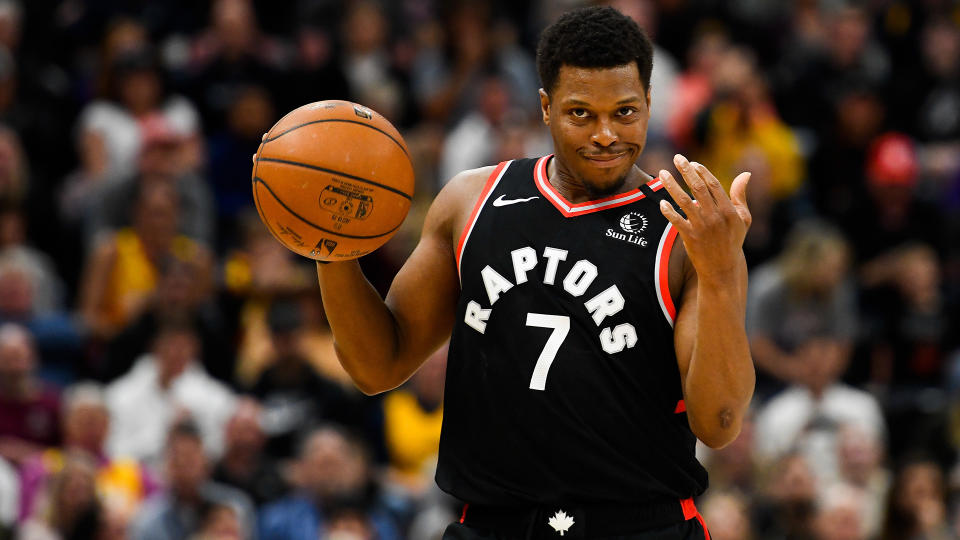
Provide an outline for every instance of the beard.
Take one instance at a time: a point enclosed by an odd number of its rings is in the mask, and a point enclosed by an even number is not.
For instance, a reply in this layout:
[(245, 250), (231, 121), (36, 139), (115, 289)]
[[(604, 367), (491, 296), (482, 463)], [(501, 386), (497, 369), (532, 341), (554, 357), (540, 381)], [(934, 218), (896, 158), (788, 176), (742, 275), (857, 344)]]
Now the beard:
[(625, 185), (629, 172), (621, 176), (613, 183), (606, 186), (600, 187), (591, 184), (587, 182), (582, 182), (582, 185), (589, 195), (591, 200), (594, 200), (606, 197), (616, 193)]

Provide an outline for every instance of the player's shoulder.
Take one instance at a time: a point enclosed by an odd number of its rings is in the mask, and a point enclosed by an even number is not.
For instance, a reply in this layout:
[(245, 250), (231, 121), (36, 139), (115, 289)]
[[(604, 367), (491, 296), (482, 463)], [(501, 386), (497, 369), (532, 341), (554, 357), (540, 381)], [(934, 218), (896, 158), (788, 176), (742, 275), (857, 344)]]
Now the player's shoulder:
[(487, 180), (497, 166), (486, 166), (473, 169), (465, 170), (452, 177), (443, 187), (435, 199), (433, 205), (450, 217), (455, 219), (464, 212), (469, 212), (482, 192)]
[(479, 194), (482, 190), (486, 182), (497, 166), (492, 165), (478, 168), (465, 170), (457, 174), (449, 180), (441, 191), (450, 191), (456, 194), (461, 194), (465, 193), (470, 194), (474, 193)]

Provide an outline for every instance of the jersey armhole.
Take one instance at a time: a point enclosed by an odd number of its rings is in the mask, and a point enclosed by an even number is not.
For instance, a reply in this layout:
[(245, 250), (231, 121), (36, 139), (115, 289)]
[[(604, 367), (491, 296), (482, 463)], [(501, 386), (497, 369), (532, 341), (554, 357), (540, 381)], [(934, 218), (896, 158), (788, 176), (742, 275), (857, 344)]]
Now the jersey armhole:
[(678, 232), (671, 223), (668, 223), (662, 234), (657, 251), (655, 267), (655, 279), (657, 298), (662, 311), (669, 325), (673, 327), (676, 314), (675, 306), (670, 292), (669, 283), (669, 264), (671, 253), (677, 237)]
[(461, 233), (456, 252), (456, 260), (458, 275), (460, 279), (461, 269), (461, 259), (468, 239), (472, 231), (480, 212), (493, 191), (512, 161), (501, 162), (491, 173), (488, 177), (479, 197), (475, 204), (470, 216)]

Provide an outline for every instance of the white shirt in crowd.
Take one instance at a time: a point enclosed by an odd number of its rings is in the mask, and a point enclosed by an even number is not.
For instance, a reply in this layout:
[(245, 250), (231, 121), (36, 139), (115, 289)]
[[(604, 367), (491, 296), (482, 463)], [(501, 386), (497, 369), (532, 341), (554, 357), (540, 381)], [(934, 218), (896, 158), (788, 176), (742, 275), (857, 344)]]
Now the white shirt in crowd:
[(131, 456), (155, 464), (164, 451), (168, 428), (184, 413), (188, 413), (200, 429), (208, 456), (217, 457), (222, 453), (224, 427), (235, 407), (236, 398), (230, 389), (207, 374), (197, 363), (193, 362), (165, 389), (158, 383), (158, 370), (152, 355), (147, 354), (141, 357), (129, 371), (107, 387), (106, 396), (111, 418), (111, 426), (107, 446), (111, 456)]
[(884, 440), (885, 434), (885, 423), (880, 407), (875, 398), (867, 392), (842, 384), (837, 383), (829, 386), (818, 400), (807, 387), (795, 386), (788, 388), (770, 400), (757, 416), (755, 437), (757, 457), (764, 461), (771, 462), (792, 451), (798, 451), (805, 456), (816, 477), (824, 482), (835, 480), (838, 475), (837, 445), (840, 429), (846, 425), (856, 426), (868, 435)]

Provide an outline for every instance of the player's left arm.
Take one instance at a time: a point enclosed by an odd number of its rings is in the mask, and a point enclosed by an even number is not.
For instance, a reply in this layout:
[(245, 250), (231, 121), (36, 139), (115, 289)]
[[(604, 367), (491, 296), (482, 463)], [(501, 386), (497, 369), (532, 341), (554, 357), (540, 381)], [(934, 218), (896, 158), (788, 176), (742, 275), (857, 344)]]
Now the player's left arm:
[(668, 171), (661, 171), (660, 178), (686, 217), (681, 216), (666, 200), (661, 203), (661, 211), (677, 230), (684, 249), (678, 250), (685, 259), (682, 291), (675, 318), (674, 341), (689, 424), (694, 434), (712, 449), (722, 447), (733, 441), (739, 433), (754, 390), (755, 374), (745, 327), (747, 272), (742, 246), (751, 218), (745, 199), (745, 190), (750, 174), (742, 173), (734, 180), (728, 197), (720, 183), (703, 165), (689, 162), (679, 154), (674, 161), (697, 201), (691, 200)]

